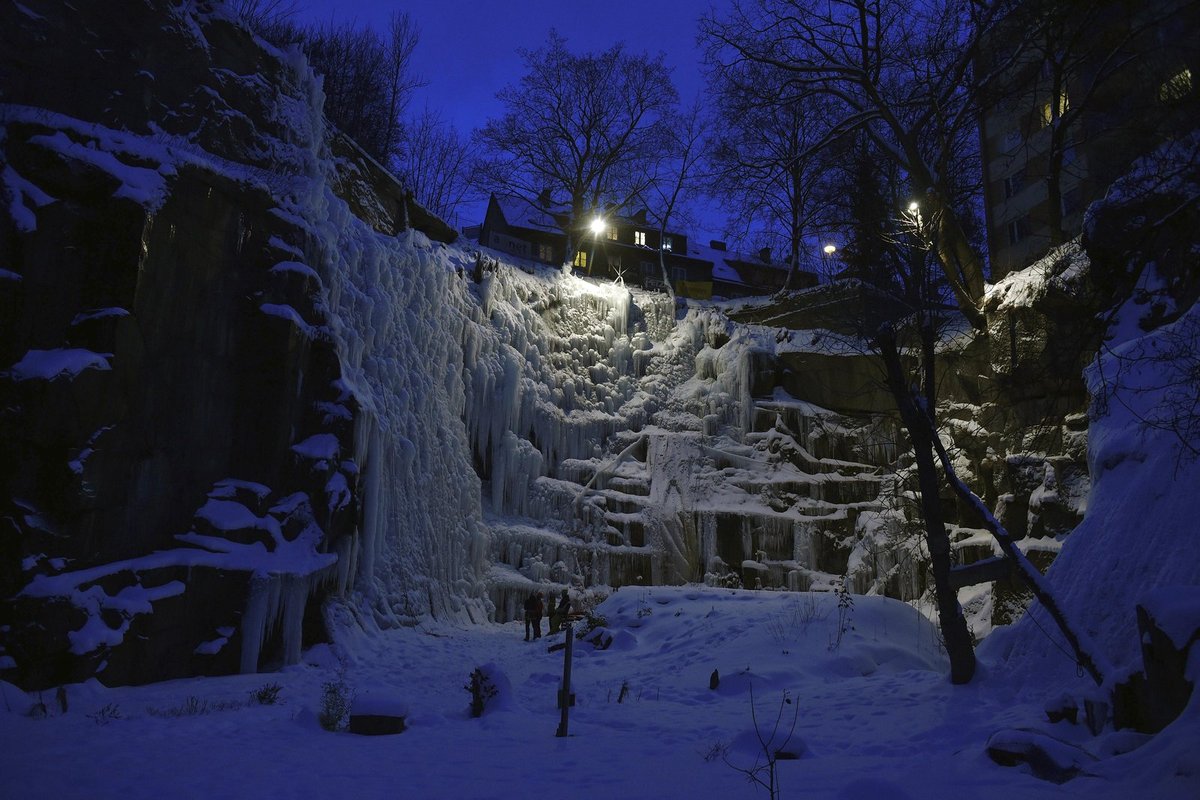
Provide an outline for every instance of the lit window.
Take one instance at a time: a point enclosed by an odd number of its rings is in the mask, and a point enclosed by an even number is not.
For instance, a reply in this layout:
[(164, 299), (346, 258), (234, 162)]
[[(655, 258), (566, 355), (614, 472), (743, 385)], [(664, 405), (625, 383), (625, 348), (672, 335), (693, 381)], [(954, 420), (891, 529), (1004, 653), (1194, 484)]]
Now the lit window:
[(608, 239), (614, 241), (618, 240), (618, 229), (614, 226), (610, 226), (608, 229)]
[(646, 231), (635, 231), (634, 236), (634, 244), (644, 246), (646, 245)]
[(1159, 101), (1165, 103), (1176, 102), (1186, 97), (1192, 90), (1192, 77), (1190, 69), (1185, 68), (1162, 84), (1159, 89)]
[(673, 242), (672, 237), (668, 236), (664, 236), (662, 246), (663, 249), (670, 252), (673, 248)]
[(582, 250), (576, 252), (574, 263), (574, 266), (582, 268), (587, 268), (587, 253)]
[(1061, 118), (1066, 113), (1069, 108), (1069, 99), (1066, 91), (1061, 91), (1058, 96), (1056, 109), (1053, 100), (1049, 100), (1044, 103), (1041, 110), (1042, 121), (1044, 126), (1048, 126), (1057, 119)]

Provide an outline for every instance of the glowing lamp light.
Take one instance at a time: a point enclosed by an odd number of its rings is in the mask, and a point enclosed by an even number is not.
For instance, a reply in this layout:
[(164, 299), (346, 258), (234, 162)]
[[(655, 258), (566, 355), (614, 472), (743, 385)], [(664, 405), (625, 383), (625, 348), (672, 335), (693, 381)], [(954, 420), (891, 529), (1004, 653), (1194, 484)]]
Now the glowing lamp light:
[(910, 213), (916, 213), (919, 209), (919, 204), (915, 201), (909, 203), (908, 209)]
[(590, 224), (590, 230), (597, 236), (604, 232), (606, 225), (603, 219), (597, 216)]
[(836, 245), (832, 244), (826, 244), (823, 248), (823, 252), (828, 256), (833, 255), (837, 250)]

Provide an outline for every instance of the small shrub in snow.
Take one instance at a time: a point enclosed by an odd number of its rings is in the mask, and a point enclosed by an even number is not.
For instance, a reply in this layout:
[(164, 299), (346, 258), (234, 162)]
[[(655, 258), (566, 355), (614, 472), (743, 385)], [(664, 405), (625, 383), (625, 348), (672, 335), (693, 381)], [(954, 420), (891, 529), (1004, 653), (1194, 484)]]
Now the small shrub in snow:
[(339, 678), (335, 681), (327, 681), (323, 685), (321, 708), (318, 718), (321, 727), (328, 731), (336, 731), (343, 727), (350, 711), (352, 696), (350, 691), (343, 679)]
[(766, 620), (766, 628), (772, 639), (780, 646), (783, 653), (788, 654), (792, 646), (797, 643), (799, 636), (805, 633), (808, 625), (825, 618), (820, 612), (820, 606), (814, 593), (806, 592), (789, 599), (781, 612), (772, 614)]
[(463, 687), (471, 694), (471, 716), (477, 718), (482, 716), (487, 702), (496, 696), (497, 690), (491, 680), (478, 666), (471, 672), (469, 683)]
[[(756, 714), (753, 687), (752, 683), (749, 687), (750, 706), (754, 732), (760, 749), (751, 767), (741, 767), (731, 762), (727, 755), (728, 748), (720, 754), (725, 764), (744, 775), (749, 782), (768, 790), (771, 800), (781, 797), (777, 761), (797, 758), (798, 754), (787, 748), (792, 739), (798, 719), (798, 705), (794, 703), (788, 692), (784, 693), (779, 705), (776, 718), (769, 732), (760, 722)], [(781, 727), (786, 720), (786, 709), (791, 706), (792, 718), (786, 732)]]
[(189, 696), (181, 705), (162, 709), (148, 708), (148, 713), (152, 716), (170, 718), (204, 715), (214, 712), (233, 710), (243, 707), (243, 703), (239, 701), (206, 701), (194, 696)]
[(107, 725), (108, 723), (122, 718), (118, 705), (110, 702), (95, 712), (86, 716), (91, 719), (98, 725)]
[(599, 628), (606, 628), (608, 625), (608, 619), (591, 611), (588, 611), (576, 632), (576, 638), (582, 639), (595, 630)]
[(719, 760), (726, 760), (729, 750), (729, 744), (720, 740), (716, 740), (709, 745), (708, 748), (701, 753), (703, 760), (708, 763)]
[(260, 705), (274, 705), (278, 703), (278, 697), (282, 687), (276, 683), (268, 683), (254, 690), (251, 694), (252, 701)]
[(831, 651), (836, 650), (840, 645), (845, 634), (853, 629), (853, 615), (854, 601), (848, 587), (849, 579), (847, 575), (843, 580), (834, 590), (837, 597), (838, 621), (834, 639), (831, 640), (829, 647)]

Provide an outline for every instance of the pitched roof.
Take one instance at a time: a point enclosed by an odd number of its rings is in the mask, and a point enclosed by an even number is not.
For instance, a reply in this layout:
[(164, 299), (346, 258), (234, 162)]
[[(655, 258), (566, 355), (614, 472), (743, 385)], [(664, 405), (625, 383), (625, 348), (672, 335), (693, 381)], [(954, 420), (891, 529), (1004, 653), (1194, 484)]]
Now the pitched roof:
[(788, 269), (787, 265), (776, 262), (764, 262), (756, 255), (747, 254), (734, 251), (721, 250), (697, 243), (689, 242), (688, 249), (688, 255), (697, 258), (713, 262), (713, 280), (742, 285), (748, 285), (738, 270), (733, 266), (733, 262), (742, 262), (754, 264), (786, 273)]
[(511, 195), (492, 195), (509, 226), (547, 232), (561, 233), (561, 229), (552, 215), (525, 198)]

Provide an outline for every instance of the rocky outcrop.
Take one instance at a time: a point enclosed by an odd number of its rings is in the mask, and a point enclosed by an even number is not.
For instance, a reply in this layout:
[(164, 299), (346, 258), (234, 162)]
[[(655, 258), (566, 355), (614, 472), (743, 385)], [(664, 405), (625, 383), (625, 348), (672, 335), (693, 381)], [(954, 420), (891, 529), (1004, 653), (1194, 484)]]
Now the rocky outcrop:
[(0, 435), (5, 445), (0, 470), (0, 596), (4, 611), (2, 676), (32, 689), (97, 675), (113, 684), (244, 670), (298, 656), (299, 641), (323, 635), (318, 605), (305, 602), (333, 581), (338, 542), (356, 527), (357, 467), (351, 459), (355, 403), (339, 382), (342, 372), (325, 320), (303, 224), (279, 207), (290, 176), (303, 172), (305, 155), (322, 145), (293, 120), (312, 112), (303, 67), (267, 50), (217, 9), (152, 2), (124, 4), (119, 15), (106, 3), (28, 3), (0, 8), (4, 45), (0, 84), (5, 211), (0, 220), (0, 262), (4, 308), (0, 330)]

